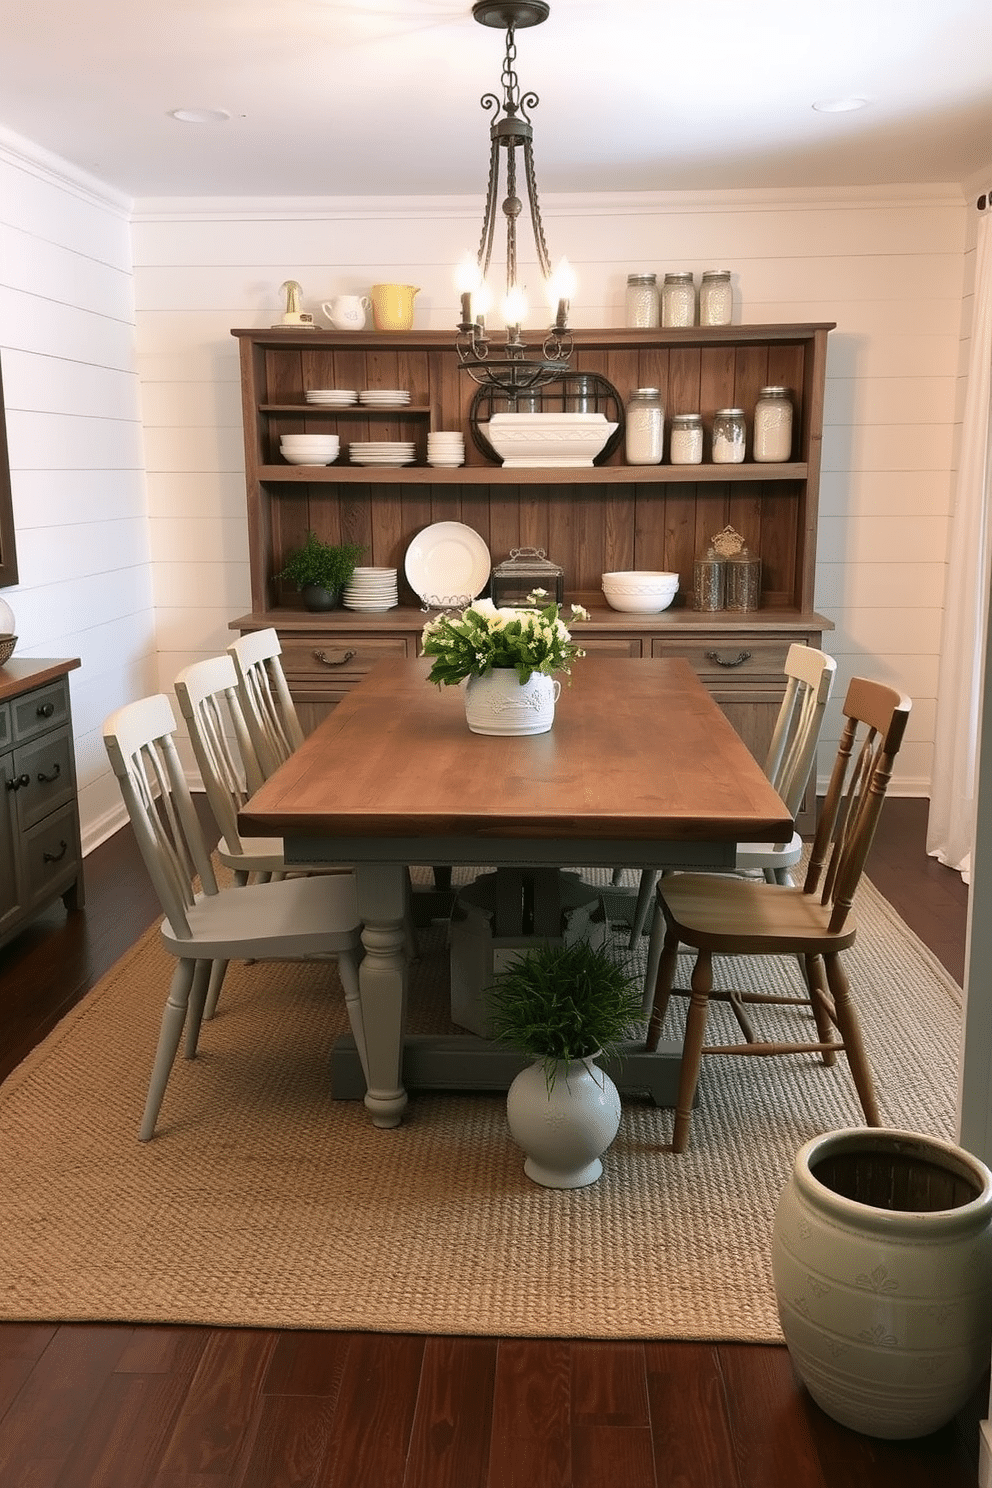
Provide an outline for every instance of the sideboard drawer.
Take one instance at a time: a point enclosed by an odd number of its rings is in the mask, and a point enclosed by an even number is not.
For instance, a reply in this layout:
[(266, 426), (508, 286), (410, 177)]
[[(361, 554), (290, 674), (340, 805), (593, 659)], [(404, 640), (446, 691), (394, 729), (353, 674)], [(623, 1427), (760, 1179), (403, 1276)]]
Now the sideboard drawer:
[(588, 655), (641, 658), (642, 654), (642, 642), (640, 638), (632, 637), (588, 637), (575, 630), (572, 637)]
[(294, 681), (324, 679), (335, 685), (358, 680), (380, 659), (404, 659), (408, 653), (406, 637), (384, 637), (350, 636), (325, 631), (306, 636), (296, 634), (280, 636), (282, 666), (292, 688)]
[(793, 639), (744, 636), (657, 638), (652, 638), (652, 657), (681, 657), (688, 661), (702, 680), (709, 685), (726, 685), (732, 682), (746, 684), (771, 682), (782, 684), (786, 656)]
[(61, 679), (13, 701), (11, 705), (14, 743), (23, 743), (52, 728), (70, 721), (70, 702), (68, 684), (65, 679)]

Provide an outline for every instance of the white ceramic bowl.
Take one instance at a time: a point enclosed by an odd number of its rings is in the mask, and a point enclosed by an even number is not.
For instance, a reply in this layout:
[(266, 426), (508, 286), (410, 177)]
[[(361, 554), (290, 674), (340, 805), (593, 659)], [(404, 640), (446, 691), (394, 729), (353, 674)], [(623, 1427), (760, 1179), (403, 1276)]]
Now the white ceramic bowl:
[(637, 613), (658, 613), (668, 608), (674, 600), (676, 590), (666, 594), (644, 595), (631, 595), (604, 591), (608, 605), (618, 611)]
[(283, 446), (295, 448), (334, 447), (340, 445), (340, 436), (282, 436), (279, 443)]
[(601, 414), (573, 414), (563, 413), (513, 414), (493, 414), (488, 423), (479, 427), (506, 468), (538, 468), (589, 467), (602, 450), (617, 427)]
[(663, 571), (629, 571), (603, 574), (601, 580), (603, 589), (615, 592), (639, 595), (676, 591), (680, 583), (678, 573)]
[(285, 450), (281, 452), (283, 459), (288, 463), (296, 465), (328, 465), (335, 462), (338, 457), (338, 451), (324, 452), (297, 452)]

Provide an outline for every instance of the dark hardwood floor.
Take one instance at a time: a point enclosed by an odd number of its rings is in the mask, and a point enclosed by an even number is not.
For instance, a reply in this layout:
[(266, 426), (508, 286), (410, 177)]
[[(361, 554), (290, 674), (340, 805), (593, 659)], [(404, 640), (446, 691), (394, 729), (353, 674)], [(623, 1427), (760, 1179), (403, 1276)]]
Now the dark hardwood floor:
[[(988, 1414), (987, 1382), (955, 1421), (931, 1437), (908, 1443), (879, 1442), (849, 1432), (822, 1414), (798, 1385), (785, 1348), (659, 1341), (643, 1343), (433, 1337), (57, 1324), (0, 1324), (0, 1488), (371, 1488), (578, 1488), (606, 1483), (625, 1488), (965, 1488), (977, 1484), (978, 1422)], [(127, 829), (86, 859), (86, 911), (67, 916), (59, 905), (0, 952), (0, 1078), (6, 1075), (156, 917), (157, 908)], [(889, 799), (883, 811), (869, 871), (876, 884), (960, 981), (968, 895), (959, 878), (924, 855), (926, 802)]]

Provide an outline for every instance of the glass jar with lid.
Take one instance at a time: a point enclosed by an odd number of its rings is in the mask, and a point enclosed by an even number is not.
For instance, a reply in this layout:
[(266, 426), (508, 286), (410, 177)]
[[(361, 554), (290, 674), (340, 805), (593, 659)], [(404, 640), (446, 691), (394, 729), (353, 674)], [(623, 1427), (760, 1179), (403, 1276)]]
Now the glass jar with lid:
[(659, 388), (646, 387), (636, 389), (630, 394), (625, 411), (625, 455), (627, 463), (633, 465), (659, 464), (663, 458), (664, 410)]
[(627, 285), (625, 299), (625, 323), (628, 327), (639, 328), (650, 328), (659, 326), (659, 299), (657, 285), (657, 277), (655, 273), (636, 273), (627, 275)]
[(754, 460), (758, 462), (787, 462), (791, 459), (793, 413), (790, 389), (778, 386), (769, 386), (761, 389), (755, 407), (752, 439)]
[(746, 423), (744, 410), (740, 408), (723, 408), (715, 412), (713, 421), (711, 455), (713, 463), (740, 463), (744, 461), (746, 441)]
[(703, 434), (702, 419), (700, 413), (681, 413), (671, 416), (670, 459), (672, 464), (701, 464), (703, 453)]
[(733, 300), (730, 270), (719, 270), (706, 270), (702, 275), (699, 294), (699, 324), (709, 326), (728, 325), (732, 322)]
[(661, 294), (661, 324), (667, 327), (691, 327), (695, 322), (695, 291), (693, 273), (686, 271), (665, 273)]
[(553, 600), (561, 606), (564, 599), (564, 570), (547, 558), (545, 550), (532, 547), (512, 548), (509, 557), (491, 571), (491, 598), (496, 607), (539, 608), (540, 601), (529, 599), (534, 590), (543, 590), (548, 596), (542, 603), (547, 604)]

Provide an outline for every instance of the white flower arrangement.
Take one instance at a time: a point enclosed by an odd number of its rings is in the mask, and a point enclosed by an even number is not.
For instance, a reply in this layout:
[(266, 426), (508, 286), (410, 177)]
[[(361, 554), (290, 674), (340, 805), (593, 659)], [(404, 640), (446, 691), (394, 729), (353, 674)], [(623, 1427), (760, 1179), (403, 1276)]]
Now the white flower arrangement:
[[(557, 672), (570, 673), (572, 661), (586, 654), (573, 640), (560, 615), (559, 606), (554, 601), (543, 608), (497, 608), (489, 599), (481, 599), (464, 609), (460, 615), (442, 615), (425, 623), (422, 635), (422, 652), (434, 659), (427, 679), (440, 686), (454, 685), (471, 676), (486, 676), (495, 668), (514, 668), (522, 685), (537, 671), (549, 676)], [(570, 605), (572, 620), (588, 620), (588, 613), (581, 605)], [(548, 597), (545, 590), (536, 589), (527, 597), (537, 605)]]

